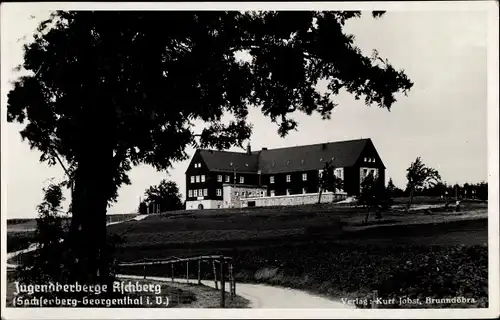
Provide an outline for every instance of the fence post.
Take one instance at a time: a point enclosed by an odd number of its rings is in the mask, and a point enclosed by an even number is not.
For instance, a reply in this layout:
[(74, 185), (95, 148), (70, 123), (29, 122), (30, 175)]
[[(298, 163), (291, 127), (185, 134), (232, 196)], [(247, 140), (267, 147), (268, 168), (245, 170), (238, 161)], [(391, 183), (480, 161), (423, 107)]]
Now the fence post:
[(225, 274), (224, 270), (225, 264), (224, 256), (222, 254), (220, 257), (220, 270), (221, 276), (220, 280), (221, 284), (221, 295), (220, 306), (221, 308), (225, 308)]
[(377, 300), (378, 296), (378, 292), (377, 290), (373, 290), (373, 295), (372, 306), (370, 307), (374, 308), (378, 308), (378, 304), (374, 302)]
[(230, 290), (230, 297), (233, 298), (234, 294), (233, 285), (234, 287), (234, 281), (233, 270), (233, 266), (232, 262), (229, 262), (229, 272)]
[(215, 264), (215, 262), (212, 258), (212, 263), (214, 278), (214, 283), (216, 291), (218, 289), (217, 274)]
[(202, 259), (198, 260), (198, 283), (200, 286), (201, 282), (201, 260)]
[(190, 260), (186, 261), (186, 283), (189, 284), (189, 261)]
[(144, 262), (143, 269), (143, 274), (145, 280), (146, 278), (146, 263), (145, 265), (146, 259), (143, 259), (143, 264)]
[(171, 279), (173, 283), (174, 281), (174, 264), (175, 263), (171, 262)]

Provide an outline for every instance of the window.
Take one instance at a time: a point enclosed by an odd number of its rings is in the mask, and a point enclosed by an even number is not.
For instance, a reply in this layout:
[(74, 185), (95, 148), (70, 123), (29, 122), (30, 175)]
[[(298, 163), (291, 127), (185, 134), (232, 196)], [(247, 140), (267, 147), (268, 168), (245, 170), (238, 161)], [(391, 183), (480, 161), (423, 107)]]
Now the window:
[(203, 189), (199, 189), (198, 192), (198, 196), (201, 197), (203, 196)]
[(195, 176), (191, 176), (190, 178), (190, 182), (193, 183), (195, 182)]
[(245, 197), (245, 193), (246, 195), (245, 191), (242, 191), (242, 195), (241, 193), (242, 197)]
[(208, 196), (208, 189), (204, 189), (203, 191), (203, 195), (206, 196)]
[(367, 169), (363, 169), (363, 177), (366, 177), (368, 173), (368, 170)]
[(368, 162), (368, 158), (366, 156), (364, 159), (364, 162)]
[(291, 193), (291, 189), (287, 189), (286, 192), (287, 195), (290, 195)]
[(265, 197), (266, 196), (266, 192), (265, 191), (261, 191), (261, 197)]
[(319, 169), (318, 172), (318, 177), (321, 177), (323, 172), (323, 169)]
[(306, 194), (307, 192), (306, 188), (302, 188), (302, 194)]
[(197, 197), (198, 195), (198, 190), (194, 190), (194, 197)]
[(302, 179), (303, 181), (307, 181), (307, 173), (303, 173), (302, 175)]
[(239, 195), (237, 191), (235, 191), (234, 194), (236, 196), (238, 196)]
[(192, 190), (188, 190), (188, 197), (192, 197), (193, 195), (193, 194)]
[(217, 196), (220, 196), (218, 197), (222, 196), (222, 190), (221, 189), (217, 189), (216, 192)]
[(201, 182), (205, 182), (205, 175), (201, 175)]
[(275, 191), (273, 190), (270, 191), (270, 196), (273, 197), (275, 196)]
[(231, 176), (227, 175), (225, 177), (225, 182), (228, 183), (230, 182), (230, 177)]
[(270, 178), (270, 182), (272, 185), (275, 181), (274, 176), (271, 176)]
[(200, 182), (200, 176), (199, 175), (195, 177), (197, 178), (195, 179), (197, 184), (198, 183)]
[(242, 183), (244, 183), (244, 177), (242, 176), (240, 176), (239, 182)]
[(218, 175), (217, 177), (217, 181), (220, 182), (222, 182), (222, 175)]
[(375, 161), (375, 158), (372, 158), (372, 162), (375, 163), (376, 159)]
[(287, 175), (286, 178), (286, 182), (290, 182), (291, 180), (291, 175)]

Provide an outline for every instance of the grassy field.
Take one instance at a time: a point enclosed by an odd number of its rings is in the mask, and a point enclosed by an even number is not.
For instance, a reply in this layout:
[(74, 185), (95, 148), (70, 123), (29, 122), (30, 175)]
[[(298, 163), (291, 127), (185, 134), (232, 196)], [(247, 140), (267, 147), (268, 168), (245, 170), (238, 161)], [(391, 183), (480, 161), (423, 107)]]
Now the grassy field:
[[(424, 305), (419, 307), (487, 307), (487, 204), (472, 202), (462, 204), (462, 212), (455, 212), (451, 209), (438, 208), (418, 210), (408, 213), (398, 211), (386, 212), (380, 220), (371, 219), (371, 224), (367, 226), (361, 224), (364, 214), (363, 209), (345, 205), (330, 205), (272, 208), (192, 211), (182, 215), (170, 214), (149, 217), (138, 223), (131, 222), (109, 227), (109, 232), (121, 234), (127, 240), (119, 253), (119, 261), (135, 261), (144, 258), (156, 259), (174, 256), (192, 256), (200, 254), (224, 254), (234, 257), (236, 277), (238, 281), (272, 284), (300, 289), (331, 297), (365, 297), (376, 289), (383, 298), (408, 296), (413, 298), (462, 296), (475, 298), (474, 303), (455, 305)], [(164, 267), (148, 267), (148, 274), (168, 277), (171, 273)], [(211, 266), (202, 264), (202, 277), (211, 279)], [(123, 268), (120, 273), (142, 274), (143, 269)], [(185, 277), (185, 268), (179, 265), (174, 271), (176, 276)], [(189, 277), (196, 277), (197, 270), (193, 270)], [(401, 307), (398, 305), (387, 305), (384, 307)]]
[[(24, 218), (22, 219), (7, 219), (7, 228), (8, 232), (23, 231), (33, 231), (36, 227), (36, 219), (30, 218)], [(128, 214), (119, 214), (107, 215), (107, 223), (114, 222), (123, 221), (131, 219), (139, 214), (133, 213)], [(72, 218), (66, 217), (61, 217), (62, 223), (69, 223)]]
[[(373, 290), (378, 290), (381, 297), (449, 297), (462, 296), (476, 299), (474, 303), (463, 305), (425, 305), (419, 307), (487, 307), (487, 203), (473, 202), (462, 202), (461, 212), (453, 212), (453, 208), (444, 209), (444, 199), (415, 199), (417, 209), (407, 213), (397, 209), (382, 213), (382, 220), (371, 217), (369, 225), (362, 225), (365, 209), (348, 204), (329, 204), (287, 207), (189, 211), (181, 211), (158, 215), (152, 215), (143, 220), (126, 222), (108, 227), (109, 233), (121, 235), (125, 241), (118, 253), (118, 261), (136, 261), (144, 258), (155, 259), (177, 256), (183, 257), (204, 254), (223, 254), (232, 256), (235, 262), (236, 277), (238, 281), (265, 283), (296, 288), (331, 297), (365, 297)], [(171, 276), (165, 267), (153, 266), (147, 268), (148, 275)], [(143, 268), (128, 268), (119, 271), (123, 274), (143, 274)], [(202, 265), (202, 278), (211, 279), (211, 265)], [(174, 270), (176, 277), (185, 277), (185, 267), (179, 266)], [(426, 204), (443, 204), (438, 208), (417, 208)], [(190, 277), (196, 278), (197, 268), (189, 268), (193, 273)], [(398, 199), (398, 203), (405, 203), (404, 199)]]

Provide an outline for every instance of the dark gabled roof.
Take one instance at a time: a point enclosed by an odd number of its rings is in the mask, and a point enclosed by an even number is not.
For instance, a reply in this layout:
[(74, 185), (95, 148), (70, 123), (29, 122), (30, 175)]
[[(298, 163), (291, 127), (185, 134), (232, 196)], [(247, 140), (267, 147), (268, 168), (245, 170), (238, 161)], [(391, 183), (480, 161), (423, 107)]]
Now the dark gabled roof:
[(350, 167), (355, 164), (370, 139), (355, 140), (325, 143), (302, 146), (274, 149), (262, 151), (260, 159), (260, 168), (263, 173), (277, 173), (292, 172), (310, 170), (318, 170), (324, 168), (325, 162), (331, 160), (334, 167)]
[(199, 150), (200, 154), (208, 168), (212, 171), (219, 171), (228, 172), (233, 171), (233, 165), (238, 172), (253, 172), (257, 173), (259, 169), (263, 174), (291, 172), (323, 169), (325, 161), (333, 160), (334, 167), (351, 167), (356, 163), (367, 144), (372, 142), (370, 139), (358, 139), (356, 140), (343, 141), (300, 146), (265, 150), (254, 152), (250, 155), (242, 152), (235, 152), (204, 150)]
[(204, 161), (207, 167), (212, 171), (232, 172), (234, 170), (233, 167), (235, 167), (237, 172), (253, 172), (257, 173), (258, 169), (258, 162), (259, 152), (252, 152), (251, 156), (246, 153), (238, 152), (219, 151), (211, 150), (199, 150), (200, 154)]

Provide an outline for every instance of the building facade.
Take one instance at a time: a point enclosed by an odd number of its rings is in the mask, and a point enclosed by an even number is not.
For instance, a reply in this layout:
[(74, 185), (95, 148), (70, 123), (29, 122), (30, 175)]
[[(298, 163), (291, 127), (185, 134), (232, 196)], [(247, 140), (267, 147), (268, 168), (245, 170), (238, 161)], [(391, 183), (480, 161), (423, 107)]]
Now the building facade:
[(331, 161), (335, 169), (334, 174), (345, 182), (343, 190), (337, 190), (333, 193), (345, 196), (359, 196), (362, 180), (371, 173), (379, 177), (380, 183), (385, 184), (385, 167), (371, 139), (360, 139), (293, 147), (274, 149), (263, 148), (255, 152), (248, 146), (246, 152), (230, 152), (198, 149), (195, 153), (186, 171), (186, 209), (203, 209), (269, 205), (269, 203), (281, 203), (278, 198), (269, 200), (262, 199), (246, 201), (241, 200), (248, 198), (262, 198), (285, 197), (290, 202), (298, 204), (302, 201), (311, 202), (314, 194), (319, 192), (318, 182), (326, 161)]

